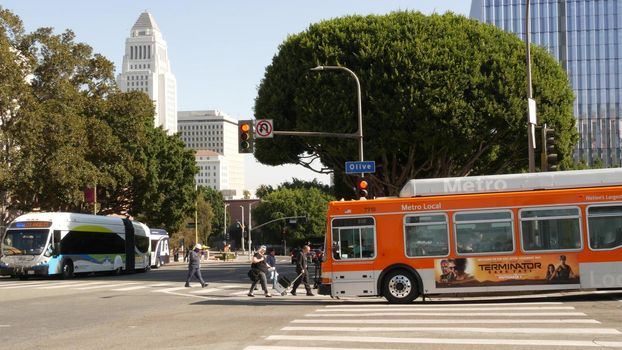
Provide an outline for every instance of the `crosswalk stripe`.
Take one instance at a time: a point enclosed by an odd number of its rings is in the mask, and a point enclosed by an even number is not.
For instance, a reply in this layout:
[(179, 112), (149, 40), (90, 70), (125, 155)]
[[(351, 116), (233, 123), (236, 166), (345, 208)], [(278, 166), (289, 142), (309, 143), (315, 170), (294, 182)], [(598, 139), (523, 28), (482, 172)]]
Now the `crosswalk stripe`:
[(238, 292), (232, 293), (229, 295), (244, 295), (248, 294), (248, 291), (240, 291)]
[(67, 283), (57, 284), (49, 286), (38, 286), (34, 288), (39, 289), (56, 289), (65, 288), (74, 287), (77, 285), (84, 285), (84, 283), (82, 282), (69, 282)]
[(199, 289), (191, 291), (190, 293), (196, 294), (201, 293), (211, 293), (219, 291), (221, 291), (224, 289), (212, 288), (206, 288), (204, 289)]
[(586, 314), (582, 312), (369, 312), (367, 313), (347, 313), (333, 314), (329, 313), (309, 314), (304, 315), (307, 317), (359, 317), (364, 316), (368, 317), (373, 316), (493, 316), (504, 317), (527, 316), (586, 316)]
[[(450, 310), (454, 311), (489, 311), (502, 310), (506, 311), (517, 310), (533, 311), (534, 310), (574, 310), (575, 308), (571, 306), (556, 306), (550, 307), (546, 306), (510, 307), (466, 307), (456, 306)], [(349, 309), (319, 309), (315, 312), (331, 312), (335, 313), (340, 312), (367, 312), (372, 311), (376, 312), (385, 311), (396, 311), (395, 309), (389, 308), (375, 308), (371, 309), (367, 308), (353, 308)], [(420, 307), (416, 308), (410, 308), (400, 309), (400, 311), (445, 311), (449, 309), (445, 308), (441, 308), (429, 307), (423, 308)]]
[[(526, 324), (553, 324), (557, 323), (566, 324), (598, 324), (602, 323), (593, 319), (507, 319), (475, 319), (459, 318), (451, 321), (452, 324), (515, 324), (519, 321)], [(355, 323), (362, 324), (443, 324), (447, 325), (448, 319), (358, 319)], [(354, 322), (350, 319), (337, 320), (331, 319), (297, 319), (290, 322), (300, 324), (351, 324)]]
[(565, 346), (569, 346), (582, 348), (593, 347), (601, 347), (605, 346), (622, 348), (622, 342), (588, 340), (584, 341), (580, 340), (558, 340), (536, 339), (485, 339), (471, 338), (467, 339), (453, 338), (402, 338), (380, 337), (358, 336), (340, 336), (322, 335), (318, 336), (304, 335), (271, 335), (265, 338), (269, 340), (299, 341), (332, 342), (374, 343), (413, 344), (441, 344), (464, 345), (508, 345), (525, 346), (523, 345), (549, 347), (556, 346), (560, 347)]
[(50, 285), (50, 283), (48, 282), (34, 282), (36, 283), (31, 283), (19, 285), (15, 285), (7, 287), (2, 288), (2, 290), (15, 289), (28, 288), (33, 287)]
[(496, 306), (528, 306), (551, 305), (563, 305), (563, 302), (528, 302), (520, 303), (522, 302), (508, 303), (469, 303), (433, 304), (420, 303), (411, 305), (397, 304), (387, 304), (385, 301), (374, 304), (364, 304), (362, 305), (358, 304), (336, 305), (327, 305), (326, 308), (333, 309), (338, 309), (359, 308), (363, 306), (370, 308), (404, 308), (435, 307), (441, 307), (452, 308), (458, 305), (462, 305), (466, 307), (485, 306), (485, 307)]
[(189, 287), (172, 287), (174, 288), (170, 288), (160, 289), (152, 291), (153, 292), (159, 292), (164, 293), (177, 291), (178, 290), (186, 289)]
[(103, 288), (112, 288), (130, 285), (137, 284), (136, 282), (131, 282), (127, 283), (122, 283), (106, 284), (90, 286), (86, 287), (76, 288), (74, 289), (81, 290), (89, 290)]
[(149, 286), (151, 287), (168, 287), (173, 285), (175, 284), (169, 283), (159, 283), (157, 284), (153, 284)]
[(142, 289), (147, 288), (150, 286), (143, 285), (141, 286), (134, 286), (122, 288), (112, 289), (110, 290), (114, 291), (128, 291)]
[[(242, 350), (292, 350), (292, 346), (266, 346), (250, 345)], [(306, 347), (296, 346), (294, 350), (344, 350), (344, 348), (326, 347)], [(347, 348), (347, 350), (391, 350), (393, 349), (381, 348), (383, 349), (375, 348)]]
[[(488, 333), (499, 333), (544, 334), (622, 334), (618, 329), (608, 328), (521, 328), (471, 327), (458, 327), (452, 326), (450, 331), (455, 332)], [(363, 333), (370, 332), (438, 332), (447, 333), (448, 327), (369, 327), (331, 327), (309, 326), (304, 327), (294, 326), (288, 326), (280, 329), (284, 331), (308, 331), (329, 332), (333, 331), (346, 332), (359, 332)]]
[(246, 285), (225, 285), (223, 286), (218, 286), (218, 288), (225, 289), (246, 289), (250, 287)]

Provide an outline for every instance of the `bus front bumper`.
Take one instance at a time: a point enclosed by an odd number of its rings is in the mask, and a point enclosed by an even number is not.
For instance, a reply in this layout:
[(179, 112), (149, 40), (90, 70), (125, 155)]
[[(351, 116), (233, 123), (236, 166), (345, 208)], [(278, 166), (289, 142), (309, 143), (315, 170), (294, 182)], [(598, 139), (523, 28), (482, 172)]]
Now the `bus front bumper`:
[(0, 275), (19, 276), (48, 276), (48, 266), (46, 265), (28, 267), (14, 266), (14, 267), (2, 264), (0, 267)]

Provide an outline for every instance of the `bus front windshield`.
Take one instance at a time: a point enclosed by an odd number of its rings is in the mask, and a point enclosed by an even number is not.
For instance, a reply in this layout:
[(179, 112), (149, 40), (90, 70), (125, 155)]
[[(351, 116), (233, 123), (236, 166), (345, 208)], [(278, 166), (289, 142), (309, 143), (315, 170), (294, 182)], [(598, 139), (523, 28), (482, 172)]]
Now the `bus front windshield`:
[(6, 231), (3, 241), (2, 248), (3, 255), (7, 256), (14, 255), (39, 255), (44, 251), (48, 238), (49, 230), (45, 229), (10, 229)]

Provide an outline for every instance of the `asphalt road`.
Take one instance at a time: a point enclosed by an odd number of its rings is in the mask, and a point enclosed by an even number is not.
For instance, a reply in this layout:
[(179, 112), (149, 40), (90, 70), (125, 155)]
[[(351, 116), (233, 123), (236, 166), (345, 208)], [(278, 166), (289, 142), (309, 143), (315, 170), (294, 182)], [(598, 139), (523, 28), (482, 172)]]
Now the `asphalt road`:
[[(248, 263), (215, 263), (211, 262), (203, 271), (203, 277), (211, 284), (203, 290), (195, 281), (190, 288), (184, 288), (185, 266), (179, 264), (144, 273), (118, 276), (86, 276), (67, 281), (52, 279), (30, 279), (26, 281), (0, 278), (0, 343), (4, 349), (105, 349), (116, 348), (151, 349), (155, 348), (272, 350), (295, 349), (505, 349), (597, 349), (622, 348), (622, 291), (608, 291), (600, 293), (561, 293), (514, 297), (434, 298), (407, 305), (390, 305), (380, 298), (357, 298), (338, 300), (323, 296), (308, 297), (303, 294), (264, 298), (260, 290), (254, 299), (246, 296), (250, 284), (246, 275)], [(284, 259), (280, 264), (280, 273), (294, 275), (293, 268)]]

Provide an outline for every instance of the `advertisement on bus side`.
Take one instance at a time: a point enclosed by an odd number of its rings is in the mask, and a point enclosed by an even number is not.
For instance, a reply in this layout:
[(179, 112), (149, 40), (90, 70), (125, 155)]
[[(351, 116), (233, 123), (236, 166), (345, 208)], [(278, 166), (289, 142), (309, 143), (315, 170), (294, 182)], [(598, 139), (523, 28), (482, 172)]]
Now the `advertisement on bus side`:
[(579, 284), (579, 268), (577, 254), (544, 254), (529, 256), (490, 256), (480, 257), (435, 259), (435, 272), (436, 288), (517, 285), (548, 284)]

